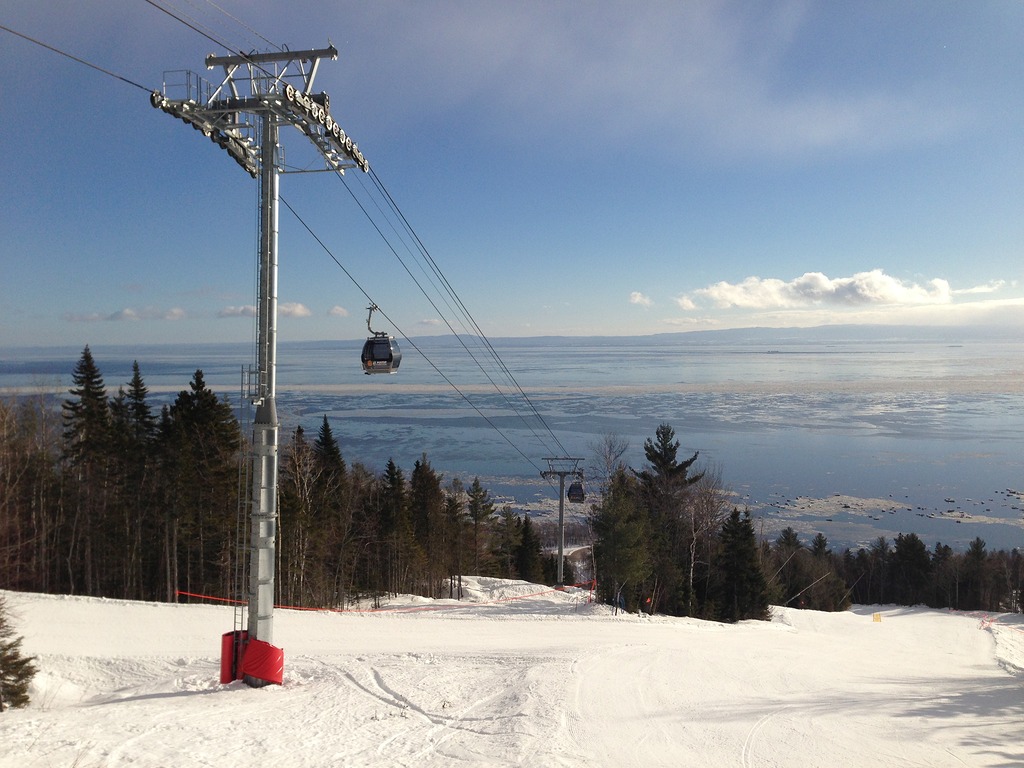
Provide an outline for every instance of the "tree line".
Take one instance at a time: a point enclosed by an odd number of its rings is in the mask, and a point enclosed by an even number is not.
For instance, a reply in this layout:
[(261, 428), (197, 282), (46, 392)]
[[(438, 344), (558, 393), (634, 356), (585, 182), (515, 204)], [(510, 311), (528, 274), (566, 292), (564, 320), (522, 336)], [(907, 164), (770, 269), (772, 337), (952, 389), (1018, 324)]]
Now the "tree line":
[(603, 600), (627, 609), (722, 620), (763, 617), (764, 593), (769, 604), (829, 611), (843, 610), (853, 603), (919, 605), (968, 611), (1021, 611), (1024, 598), (1024, 563), (1020, 551), (988, 551), (982, 538), (976, 538), (964, 553), (938, 542), (931, 551), (915, 533), (900, 533), (892, 541), (880, 536), (867, 547), (835, 552), (820, 532), (804, 543), (792, 528), (785, 528), (774, 541), (763, 539), (752, 548), (753, 528), (748, 514), (735, 509), (715, 473), (691, 473), (699, 454), (680, 460), (672, 426), (663, 423), (644, 447), (647, 466), (638, 472), (619, 462), (627, 447), (621, 439), (608, 435), (595, 447), (602, 478), (601, 498), (591, 509), (598, 586)]
[[(238, 598), (247, 550), (248, 443), (229, 403), (207, 388), (201, 369), (171, 403), (155, 411), (137, 362), (131, 380), (110, 396), (89, 347), (85, 348), (72, 374), (72, 387), (58, 412), (40, 397), (0, 402), (0, 585), (9, 589), (173, 602), (180, 592)], [(314, 607), (342, 607), (355, 600), (401, 593), (459, 597), (463, 573), (552, 582), (556, 571), (554, 560), (543, 555), (539, 527), (507, 506), (499, 509), (477, 478), (467, 487), (457, 477), (446, 482), (423, 455), (408, 474), (391, 460), (381, 473), (345, 461), (326, 416), (314, 438), (298, 427), (282, 447), (279, 474), (279, 533), (276, 581), (280, 603)]]
[[(247, 546), (248, 443), (229, 403), (208, 389), (200, 369), (173, 401), (155, 410), (137, 362), (130, 381), (110, 396), (88, 346), (74, 369), (69, 397), (56, 410), (39, 397), (0, 402), (0, 585), (10, 589), (173, 602), (181, 592), (239, 598)], [(770, 604), (840, 611), (852, 602), (923, 604), (967, 610), (1020, 610), (1022, 565), (1019, 552), (989, 552), (981, 538), (962, 554), (938, 543), (930, 552), (914, 533), (854, 551), (833, 552), (823, 534), (806, 543), (790, 528), (773, 541), (758, 540), (749, 512), (735, 508), (716, 471), (696, 471), (697, 454), (681, 458), (673, 427), (662, 423), (644, 447), (646, 466), (635, 470), (620, 462), (627, 445), (611, 436), (595, 447), (597, 490), (583, 529), (592, 554), (586, 578), (595, 577), (600, 600), (627, 610), (731, 621), (767, 617)], [(459, 598), (463, 573), (554, 584), (557, 564), (541, 545), (554, 539), (550, 527), (496, 503), (478, 480), (445, 479), (422, 454), (408, 473), (391, 460), (380, 472), (344, 458), (326, 415), (314, 436), (298, 427), (282, 441), (279, 478), (278, 603), (313, 607), (339, 607), (401, 593)], [(573, 568), (564, 563), (565, 582), (573, 582)]]

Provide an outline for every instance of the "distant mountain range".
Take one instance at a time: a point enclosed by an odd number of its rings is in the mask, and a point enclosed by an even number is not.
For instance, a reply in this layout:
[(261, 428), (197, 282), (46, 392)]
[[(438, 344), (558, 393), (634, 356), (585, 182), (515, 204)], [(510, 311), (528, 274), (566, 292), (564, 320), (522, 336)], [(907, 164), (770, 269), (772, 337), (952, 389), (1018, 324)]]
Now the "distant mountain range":
[[(784, 328), (766, 327), (689, 331), (630, 336), (570, 336), (490, 337), (493, 343), (506, 347), (558, 344), (620, 344), (631, 341), (642, 344), (659, 344), (672, 343), (695, 344), (826, 343), (833, 342), (853, 343), (902, 342), (918, 342), (959, 344), (975, 342), (1019, 341), (1024, 339), (1024, 331), (1018, 327), (996, 326), (915, 326), (893, 325), (858, 325), (850, 324)], [(448, 342), (455, 344), (459, 343), (452, 335), (439, 336), (413, 337), (414, 341), (433, 345)]]

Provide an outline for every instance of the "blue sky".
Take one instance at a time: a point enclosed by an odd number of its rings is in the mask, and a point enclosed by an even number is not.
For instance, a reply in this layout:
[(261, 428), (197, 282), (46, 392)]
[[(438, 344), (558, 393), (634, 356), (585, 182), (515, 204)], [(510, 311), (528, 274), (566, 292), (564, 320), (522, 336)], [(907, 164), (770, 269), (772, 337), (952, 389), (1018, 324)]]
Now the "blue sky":
[[(487, 336), (626, 335), (753, 326), (808, 326), (837, 323), (1024, 325), (1024, 98), (1024, 2), (600, 2), (295, 2), (158, 0), (240, 50), (266, 50), (270, 42), (298, 49), (337, 45), (341, 57), (321, 64), (316, 86), (331, 95), (331, 112), (360, 149)], [(151, 107), (145, 92), (0, 31), (4, 204), (0, 213), (0, 346), (250, 340), (253, 335), (257, 186), (228, 156), (186, 125)], [(142, 0), (68, 4), (51, 0), (14, 0), (0, 9), (0, 23), (150, 88), (160, 88), (166, 71), (190, 69), (205, 76), (204, 56), (223, 49)], [(442, 320), (353, 201), (362, 183), (350, 170), (345, 184), (327, 174), (283, 176), (281, 193), (402, 333), (413, 336), (443, 331)], [(282, 209), (280, 228), (280, 339), (355, 339), (365, 333), (366, 298), (291, 214)], [(305, 139), (294, 130), (283, 135), (288, 159), (303, 157)]]

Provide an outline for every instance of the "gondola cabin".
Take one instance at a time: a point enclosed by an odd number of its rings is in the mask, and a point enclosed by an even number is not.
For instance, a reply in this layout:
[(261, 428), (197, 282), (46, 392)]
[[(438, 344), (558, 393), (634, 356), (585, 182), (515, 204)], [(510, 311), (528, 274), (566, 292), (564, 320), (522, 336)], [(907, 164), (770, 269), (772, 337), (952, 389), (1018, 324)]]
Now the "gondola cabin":
[(367, 339), (362, 350), (361, 358), (364, 374), (395, 373), (399, 367), (402, 357), (400, 349), (396, 339), (383, 332), (379, 332)]
[(569, 502), (574, 503), (583, 503), (585, 499), (585, 495), (582, 483), (579, 481), (573, 481), (566, 492), (566, 496)]

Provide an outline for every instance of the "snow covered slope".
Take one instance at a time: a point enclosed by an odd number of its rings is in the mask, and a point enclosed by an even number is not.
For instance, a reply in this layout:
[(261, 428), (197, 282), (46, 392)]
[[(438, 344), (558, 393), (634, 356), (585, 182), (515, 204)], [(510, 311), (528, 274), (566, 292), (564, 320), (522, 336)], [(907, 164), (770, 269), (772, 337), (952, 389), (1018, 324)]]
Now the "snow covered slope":
[(1024, 764), (1024, 616), (978, 616), (920, 609), (860, 607), (838, 615), (776, 608), (772, 623), (748, 622), (732, 626), (694, 620), (625, 616), (586, 602), (586, 592), (557, 592), (521, 582), (471, 578), (463, 603), (406, 598), (379, 612), (276, 612), (274, 642), (285, 650), (285, 684), (258, 689), (218, 683), (220, 634), (231, 629), (232, 609), (205, 605), (167, 605), (7, 592), (14, 625), (40, 666), (29, 709), (0, 714), (0, 766), (14, 768), (61, 766), (319, 766), (801, 766), (1003, 766)]

